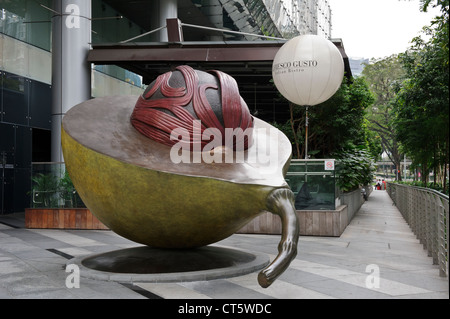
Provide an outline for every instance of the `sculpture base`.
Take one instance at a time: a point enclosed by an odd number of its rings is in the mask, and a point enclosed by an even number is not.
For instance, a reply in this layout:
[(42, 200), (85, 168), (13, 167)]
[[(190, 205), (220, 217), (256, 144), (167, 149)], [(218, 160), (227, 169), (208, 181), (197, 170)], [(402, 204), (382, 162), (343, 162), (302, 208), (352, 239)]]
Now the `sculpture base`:
[(139, 247), (118, 250), (89, 256), (77, 257), (68, 261), (66, 265), (73, 264), (79, 265), (81, 277), (99, 280), (123, 282), (173, 282), (209, 280), (239, 276), (261, 270), (270, 263), (269, 256), (246, 251), (216, 246), (208, 246), (195, 249), (183, 250), (159, 249), (143, 246)]

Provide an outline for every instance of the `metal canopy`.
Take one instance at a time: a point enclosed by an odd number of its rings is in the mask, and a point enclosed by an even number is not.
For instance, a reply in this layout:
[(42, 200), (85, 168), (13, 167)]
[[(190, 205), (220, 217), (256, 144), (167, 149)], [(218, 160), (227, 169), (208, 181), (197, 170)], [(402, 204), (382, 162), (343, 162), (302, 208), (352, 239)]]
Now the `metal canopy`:
[[(143, 76), (145, 84), (148, 84), (161, 74), (173, 70), (176, 66), (185, 64), (197, 69), (206, 71), (215, 69), (227, 73), (235, 78), (239, 86), (240, 92), (247, 104), (252, 114), (266, 121), (275, 121), (283, 123), (289, 118), (289, 108), (287, 102), (281, 97), (272, 82), (272, 62), (278, 50), (287, 41), (272, 40), (268, 41), (193, 42), (145, 43), (94, 44), (88, 56), (88, 61), (97, 65), (114, 64)], [(347, 56), (340, 40), (332, 40), (340, 50), (344, 59), (345, 69), (347, 77), (351, 77), (351, 72)]]

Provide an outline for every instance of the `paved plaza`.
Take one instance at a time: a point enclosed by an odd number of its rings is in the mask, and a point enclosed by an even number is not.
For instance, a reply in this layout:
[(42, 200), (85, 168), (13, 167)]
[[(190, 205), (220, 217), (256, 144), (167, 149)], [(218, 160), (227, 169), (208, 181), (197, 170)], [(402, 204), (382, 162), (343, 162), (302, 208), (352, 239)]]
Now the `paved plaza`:
[[(75, 282), (69, 280), (72, 273), (65, 270), (67, 261), (77, 257), (132, 247), (140, 245), (116, 235), (113, 231), (28, 229), (24, 228), (23, 214), (0, 215), (0, 299), (7, 299), (171, 299), (384, 299), (449, 299), (449, 285), (447, 277), (440, 277), (438, 268), (418, 241), (385, 191), (373, 191), (344, 232), (340, 237), (300, 236), (298, 254), (287, 270), (268, 289), (261, 288), (257, 282), (257, 272), (235, 277), (201, 281), (166, 283), (132, 282), (116, 282), (84, 278), (82, 273), (78, 288), (70, 285)], [(272, 261), (275, 256), (280, 236), (271, 235), (236, 234), (214, 245), (241, 249), (268, 255)]]

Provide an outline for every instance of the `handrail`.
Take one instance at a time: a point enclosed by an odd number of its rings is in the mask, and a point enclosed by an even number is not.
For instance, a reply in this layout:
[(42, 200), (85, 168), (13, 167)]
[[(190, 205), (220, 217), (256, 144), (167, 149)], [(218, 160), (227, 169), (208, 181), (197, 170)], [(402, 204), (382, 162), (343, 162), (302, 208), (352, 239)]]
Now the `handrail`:
[(449, 226), (449, 196), (432, 189), (387, 182), (387, 191), (389, 195), (410, 227), (421, 243), (428, 252), (428, 256), (433, 258), (433, 264), (439, 265), (439, 275), (448, 278), (449, 272), (448, 265), (449, 249), (449, 238), (448, 234)]
[(167, 27), (168, 26), (164, 25), (156, 29), (144, 33), (134, 37), (126, 40), (120, 41), (120, 43), (125, 43), (130, 42), (137, 39), (156, 32), (161, 30)]
[[(236, 34), (246, 36), (250, 36), (268, 39), (275, 40), (283, 41), (287, 41), (287, 39), (283, 38), (276, 37), (256, 34), (237, 31), (230, 30), (226, 29), (222, 29), (191, 24), (190, 24), (179, 22), (179, 26), (182, 27), (188, 27), (207, 30), (220, 32), (225, 33)], [(118, 43), (127, 43), (145, 36), (154, 33), (163, 29), (167, 28), (167, 25), (164, 25), (160, 27), (150, 31), (143, 33), (132, 38), (121, 41)]]

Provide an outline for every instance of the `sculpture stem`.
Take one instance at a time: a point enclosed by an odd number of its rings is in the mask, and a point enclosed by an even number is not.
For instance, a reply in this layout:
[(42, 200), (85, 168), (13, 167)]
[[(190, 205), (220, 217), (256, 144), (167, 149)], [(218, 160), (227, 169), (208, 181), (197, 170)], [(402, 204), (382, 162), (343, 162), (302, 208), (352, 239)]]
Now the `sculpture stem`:
[(260, 272), (258, 276), (258, 281), (261, 287), (266, 288), (270, 286), (287, 268), (291, 262), (297, 255), (297, 246), (299, 235), (299, 226), (294, 204), (294, 195), (290, 189), (287, 188), (275, 189), (268, 197), (267, 202), (267, 208), (269, 212), (280, 216), (282, 223), (282, 237), (278, 247), (278, 254), (271, 264), (269, 265)]

